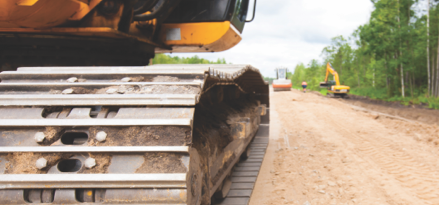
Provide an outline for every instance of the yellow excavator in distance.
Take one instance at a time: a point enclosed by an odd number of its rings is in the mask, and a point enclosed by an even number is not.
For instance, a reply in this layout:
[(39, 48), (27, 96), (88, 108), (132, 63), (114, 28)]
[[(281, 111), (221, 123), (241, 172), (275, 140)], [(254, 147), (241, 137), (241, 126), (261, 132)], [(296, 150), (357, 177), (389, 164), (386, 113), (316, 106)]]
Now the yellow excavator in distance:
[[(342, 98), (346, 97), (350, 90), (350, 87), (345, 85), (341, 85), (339, 80), (339, 76), (337, 72), (335, 71), (330, 62), (328, 62), (326, 68), (326, 72), (325, 81), (320, 83), (320, 88), (327, 88), (328, 90), (327, 96), (328, 95), (329, 95), (333, 97), (342, 97)], [(328, 78), (330, 72), (334, 76), (334, 80), (332, 81), (328, 81)]]

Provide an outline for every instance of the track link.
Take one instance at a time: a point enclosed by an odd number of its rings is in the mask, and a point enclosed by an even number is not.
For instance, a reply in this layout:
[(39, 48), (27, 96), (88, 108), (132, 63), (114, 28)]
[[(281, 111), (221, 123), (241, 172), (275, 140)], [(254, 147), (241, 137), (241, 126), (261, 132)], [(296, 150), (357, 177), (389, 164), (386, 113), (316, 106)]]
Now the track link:
[(268, 105), (268, 86), (263, 80), (258, 70), (248, 65), (165, 65), (141, 67), (50, 67), (20, 68), (16, 71), (5, 71), (0, 74), (0, 172), (0, 204), (44, 203), (49, 204), (81, 204), (85, 203), (108, 204), (209, 204), (212, 196), (221, 189), (223, 182), (255, 136), (260, 126), (260, 117)]
[(227, 196), (224, 200), (219, 200), (212, 203), (215, 205), (247, 205), (249, 202), (251, 196), (259, 173), (269, 140), (269, 124), (261, 124), (259, 130), (254, 139), (250, 145), (250, 154), (248, 158), (244, 160), (237, 164), (232, 173), (231, 178), (232, 183), (231, 188)]

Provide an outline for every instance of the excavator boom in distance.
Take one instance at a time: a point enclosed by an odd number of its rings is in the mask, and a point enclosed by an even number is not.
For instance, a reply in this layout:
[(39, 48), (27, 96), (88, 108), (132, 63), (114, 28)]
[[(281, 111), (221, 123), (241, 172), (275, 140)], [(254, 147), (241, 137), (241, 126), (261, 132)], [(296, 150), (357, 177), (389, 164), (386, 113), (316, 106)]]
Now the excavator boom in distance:
[[(345, 85), (341, 85), (339, 80), (339, 76), (338, 74), (332, 66), (330, 62), (328, 62), (326, 66), (326, 72), (325, 81), (320, 83), (320, 88), (327, 88), (328, 92), (327, 95), (329, 95), (333, 97), (342, 97), (342, 98), (346, 97), (350, 90), (350, 87)], [(332, 81), (328, 81), (329, 74), (333, 74), (334, 80)]]

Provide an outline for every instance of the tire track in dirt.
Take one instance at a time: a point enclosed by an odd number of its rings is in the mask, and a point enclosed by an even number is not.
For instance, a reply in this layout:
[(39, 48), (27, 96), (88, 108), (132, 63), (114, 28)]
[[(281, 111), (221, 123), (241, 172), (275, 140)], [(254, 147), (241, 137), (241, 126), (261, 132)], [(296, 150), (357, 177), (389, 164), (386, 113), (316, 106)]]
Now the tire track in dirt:
[[(425, 201), (428, 204), (439, 204), (439, 186), (436, 184), (439, 182), (439, 178), (436, 176), (436, 172), (426, 165), (422, 165), (410, 155), (405, 152), (399, 150), (399, 147), (395, 146), (393, 142), (387, 139), (379, 137), (370, 138), (366, 138), (356, 134), (348, 130), (343, 126), (337, 123), (332, 124), (337, 127), (348, 135), (358, 147), (356, 148), (360, 151), (364, 153), (368, 156), (381, 167), (383, 168), (404, 186), (408, 188), (415, 193), (418, 198)], [(329, 117), (334, 123), (336, 119)]]
[[(292, 93), (285, 93), (282, 97), (283, 104), (279, 104), (279, 117), (282, 123), (283, 131), (288, 131), (282, 135), (288, 134), (290, 138), (291, 150), (286, 146), (277, 152), (278, 156), (272, 164), (272, 170), (271, 175), (273, 182), (273, 191), (269, 193), (271, 194), (269, 202), (259, 204), (277, 204), (281, 203), (303, 205), (307, 200), (311, 205), (318, 204), (324, 205), (331, 204), (341, 204), (345, 205), (354, 203), (365, 204), (383, 204), (384, 191), (376, 191), (382, 189), (375, 182), (366, 186), (360, 186), (365, 179), (358, 180), (355, 176), (362, 173), (358, 168), (345, 168), (350, 164), (341, 161), (349, 155), (342, 150), (338, 151), (340, 147), (329, 140), (326, 136), (336, 136), (338, 133), (322, 131), (323, 130), (331, 129), (326, 120), (322, 118), (322, 111), (314, 115), (314, 110), (322, 105), (327, 103), (327, 99), (309, 99), (305, 96), (299, 96)], [(296, 101), (292, 106), (285, 102)], [(365, 191), (370, 198), (363, 197)], [(392, 204), (399, 204), (390, 200)], [(284, 107), (285, 103), (289, 107)]]
[[(415, 193), (418, 198), (426, 201), (427, 204), (439, 204), (439, 196), (438, 185), (439, 179), (437, 176), (437, 172), (429, 166), (424, 163), (419, 163), (423, 159), (415, 158), (409, 154), (393, 141), (382, 137), (383, 136), (375, 136), (366, 138), (353, 132), (348, 130), (349, 128), (335, 122), (333, 125), (346, 132), (356, 145), (358, 150), (365, 153), (375, 162), (381, 167), (383, 168), (404, 186), (408, 188)], [(336, 122), (333, 117), (331, 121)]]

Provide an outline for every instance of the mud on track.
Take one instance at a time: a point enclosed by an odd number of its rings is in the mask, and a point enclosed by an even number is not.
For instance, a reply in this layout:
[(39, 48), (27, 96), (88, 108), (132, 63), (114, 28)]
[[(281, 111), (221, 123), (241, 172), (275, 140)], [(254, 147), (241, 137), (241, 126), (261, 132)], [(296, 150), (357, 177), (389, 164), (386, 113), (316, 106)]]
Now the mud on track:
[(433, 123), (425, 123), (409, 121), (404, 121), (354, 109), (346, 101), (328, 98), (310, 93), (305, 94), (294, 90), (290, 92), (276, 92), (271, 95), (271, 106), (270, 143), (251, 199), (249, 204), (296, 204), (300, 205), (309, 204), (399, 204), (439, 204), (439, 127)]

